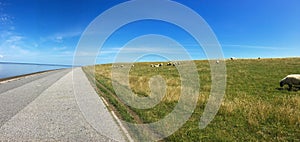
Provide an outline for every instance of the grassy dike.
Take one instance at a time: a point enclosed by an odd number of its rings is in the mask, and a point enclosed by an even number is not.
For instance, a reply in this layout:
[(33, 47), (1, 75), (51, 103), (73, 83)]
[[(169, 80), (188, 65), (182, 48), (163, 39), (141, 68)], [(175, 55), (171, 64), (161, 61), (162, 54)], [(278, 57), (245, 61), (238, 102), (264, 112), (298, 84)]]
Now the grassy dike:
[[(279, 81), (288, 74), (296, 73), (300, 74), (300, 58), (287, 58), (285, 59), (250, 59), (226, 60), (227, 72), (227, 84), (226, 93), (220, 109), (212, 122), (204, 129), (199, 129), (199, 121), (210, 93), (211, 78), (210, 71), (210, 67), (208, 61), (195, 61), (199, 73), (200, 87), (199, 97), (196, 109), (188, 121), (177, 131), (162, 141), (232, 141), (236, 140), (243, 141), (259, 141), (263, 140), (268, 141), (300, 141), (300, 91), (289, 91), (279, 88)], [(111, 64), (98, 65), (94, 68), (96, 72), (95, 76), (98, 93), (108, 101), (111, 109), (115, 110), (120, 118), (126, 121), (136, 123), (148, 123), (157, 121), (163, 118), (172, 111), (178, 100), (180, 95), (180, 76), (176, 68), (172, 66), (164, 66), (160, 68), (151, 68), (149, 63), (135, 63), (135, 66), (131, 68), (129, 77), (130, 86), (133, 92), (139, 96), (148, 96), (150, 93), (148, 82), (150, 78), (156, 75), (160, 75), (164, 78), (167, 85), (168, 85), (166, 94), (160, 103), (152, 109), (136, 109), (122, 103), (115, 94), (114, 90), (111, 83)], [(91, 67), (84, 67), (84, 70), (89, 77)]]

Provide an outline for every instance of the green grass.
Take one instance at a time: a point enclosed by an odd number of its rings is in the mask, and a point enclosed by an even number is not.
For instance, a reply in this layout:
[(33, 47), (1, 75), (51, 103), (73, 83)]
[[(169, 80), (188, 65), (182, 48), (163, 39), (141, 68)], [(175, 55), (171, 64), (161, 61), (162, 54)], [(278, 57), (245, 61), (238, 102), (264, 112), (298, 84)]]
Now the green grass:
[[(217, 114), (212, 122), (204, 129), (199, 129), (199, 122), (210, 92), (211, 78), (209, 65), (208, 61), (195, 61), (199, 73), (200, 87), (199, 97), (196, 109), (188, 121), (177, 131), (162, 141), (264, 141), (300, 141), (300, 91), (287, 91), (287, 89), (279, 90), (279, 81), (288, 74), (300, 73), (300, 58), (290, 58), (288, 59), (280, 59), (242, 60), (226, 61), (227, 71), (227, 87), (223, 102)], [(150, 68), (150, 63), (136, 63), (134, 67), (130, 69), (130, 86), (134, 93), (139, 96), (146, 96), (150, 95), (150, 89), (147, 83), (151, 77), (157, 75), (161, 75), (165, 80), (168, 86), (166, 94), (160, 103), (152, 109), (136, 109), (124, 104), (114, 95), (114, 91), (111, 82), (111, 65), (97, 65), (95, 69), (96, 73), (95, 77), (98, 83), (103, 84), (107, 90), (103, 89), (102, 87), (98, 86), (102, 96), (111, 104), (111, 108), (115, 110), (120, 118), (127, 121), (137, 123), (148, 123), (157, 121), (163, 118), (172, 111), (180, 96), (180, 85), (181, 85), (179, 73), (175, 67), (165, 66), (161, 68)], [(87, 67), (83, 69), (88, 74), (91, 68)]]

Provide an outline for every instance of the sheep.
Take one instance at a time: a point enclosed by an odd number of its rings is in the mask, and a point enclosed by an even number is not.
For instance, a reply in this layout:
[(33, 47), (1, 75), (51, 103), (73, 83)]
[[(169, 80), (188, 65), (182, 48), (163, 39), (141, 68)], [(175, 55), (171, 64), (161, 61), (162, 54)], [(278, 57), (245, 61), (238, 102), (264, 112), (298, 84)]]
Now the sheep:
[(116, 65), (112, 65), (112, 68), (118, 68), (122, 66)]
[(217, 59), (216, 64), (219, 64), (221, 62), (218, 60)]
[(158, 63), (160, 64), (151, 64), (150, 67), (159, 67), (163, 66), (163, 63)]
[(167, 65), (167, 66), (171, 66), (172, 64), (172, 62), (168, 62)]
[(179, 65), (177, 62), (175, 62), (171, 64), (174, 66)]
[(289, 89), (287, 90), (291, 91), (293, 86), (298, 87), (296, 88), (300, 88), (300, 74), (292, 74), (290, 75), (289, 75), (284, 78), (280, 81), (280, 87), (284, 87), (282, 86), (287, 85), (289, 86)]
[(160, 67), (160, 64), (156, 64), (156, 65), (153, 66), (155, 67)]

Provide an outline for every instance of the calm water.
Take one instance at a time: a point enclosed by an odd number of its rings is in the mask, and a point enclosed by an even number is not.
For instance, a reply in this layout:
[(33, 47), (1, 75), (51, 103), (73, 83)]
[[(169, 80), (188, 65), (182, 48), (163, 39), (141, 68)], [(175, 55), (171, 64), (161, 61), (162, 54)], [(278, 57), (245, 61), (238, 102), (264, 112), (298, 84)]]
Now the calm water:
[(58, 69), (69, 68), (72, 66), (61, 66), (51, 65), (33, 64), (27, 64), (9, 63), (0, 63), (0, 78), (5, 78), (10, 77), (27, 74), (32, 73), (49, 70)]

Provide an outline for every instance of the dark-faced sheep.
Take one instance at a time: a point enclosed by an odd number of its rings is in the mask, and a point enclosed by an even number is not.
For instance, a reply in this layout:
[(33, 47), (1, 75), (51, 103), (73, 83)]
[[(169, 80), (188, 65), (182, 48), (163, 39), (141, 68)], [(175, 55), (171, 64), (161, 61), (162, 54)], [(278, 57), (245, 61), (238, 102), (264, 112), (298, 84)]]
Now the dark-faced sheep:
[(164, 65), (161, 63), (159, 64), (151, 64), (150, 67), (160, 67)]
[(284, 87), (282, 86), (287, 85), (289, 86), (289, 89), (287, 90), (291, 91), (293, 86), (299, 88), (300, 86), (300, 74), (293, 74), (289, 75), (284, 78), (280, 81), (280, 87)]
[(162, 64), (158, 64), (154, 65), (154, 67), (160, 67), (161, 65)]

